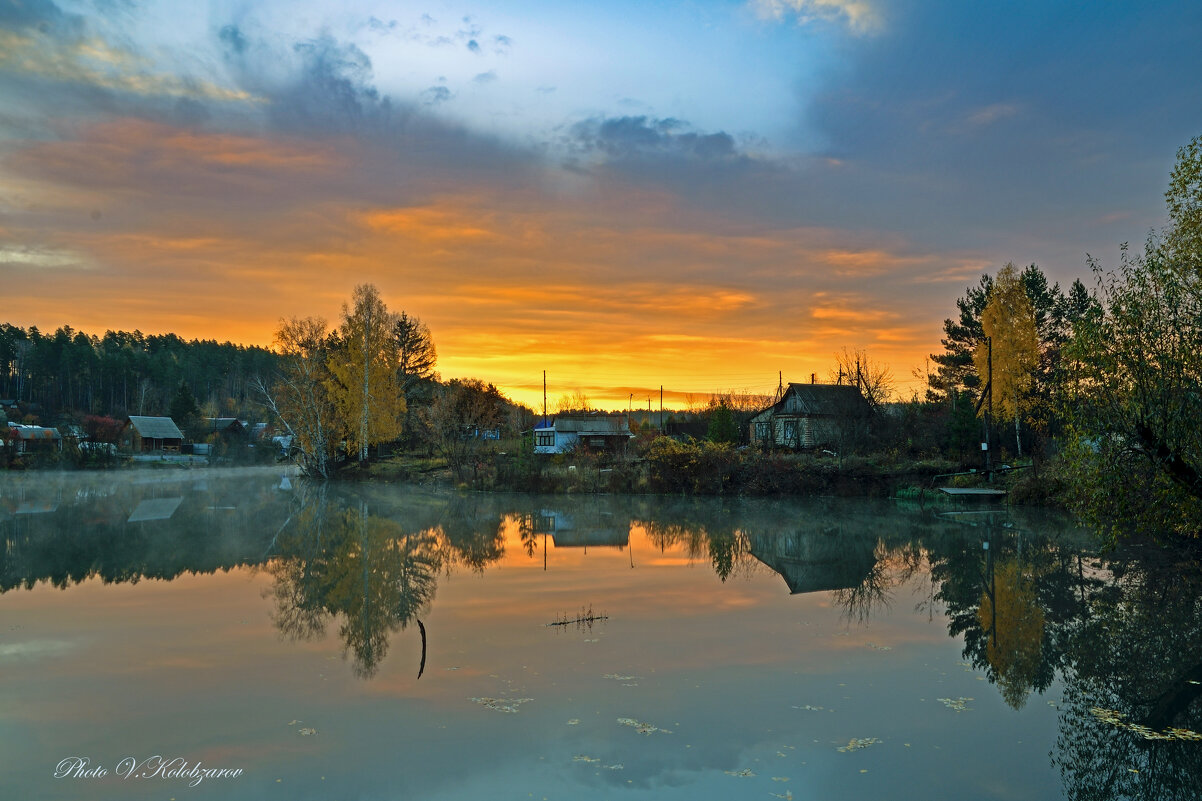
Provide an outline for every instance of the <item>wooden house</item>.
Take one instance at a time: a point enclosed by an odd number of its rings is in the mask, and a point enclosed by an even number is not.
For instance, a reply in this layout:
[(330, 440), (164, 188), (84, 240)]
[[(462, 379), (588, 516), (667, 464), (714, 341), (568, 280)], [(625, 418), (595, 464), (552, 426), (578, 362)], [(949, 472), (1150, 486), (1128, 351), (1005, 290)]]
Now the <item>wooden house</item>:
[(750, 441), (753, 446), (798, 449), (814, 449), (837, 445), (851, 427), (871, 416), (871, 408), (856, 385), (790, 383), (779, 401), (756, 415), (750, 422)]
[(169, 417), (131, 416), (127, 419), (118, 440), (121, 449), (128, 452), (142, 453), (158, 451), (179, 452), (183, 441), (183, 434), (173, 420)]
[(534, 428), (534, 453), (539, 454), (565, 453), (579, 447), (600, 451), (617, 451), (622, 449), (633, 436), (625, 415), (605, 415), (578, 414), (574, 415), (558, 415), (550, 422)]
[(62, 435), (58, 430), (53, 428), (30, 425), (11, 424), (8, 428), (8, 434), (7, 438), (15, 455), (40, 451), (62, 451)]

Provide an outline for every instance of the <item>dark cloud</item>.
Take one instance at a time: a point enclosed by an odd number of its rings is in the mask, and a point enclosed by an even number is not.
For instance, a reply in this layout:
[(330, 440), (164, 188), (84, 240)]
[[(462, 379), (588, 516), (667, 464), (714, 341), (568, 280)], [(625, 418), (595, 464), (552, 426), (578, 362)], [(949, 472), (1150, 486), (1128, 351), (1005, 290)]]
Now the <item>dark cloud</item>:
[(494, 69), (487, 72), (478, 74), (472, 78), (472, 82), (478, 84), (485, 84), (494, 82), (499, 79)]
[(704, 160), (729, 160), (738, 156), (733, 137), (724, 132), (706, 134), (688, 130), (686, 125), (675, 119), (651, 119), (645, 116), (636, 117), (594, 118), (578, 123), (571, 129), (576, 148), (601, 154), (610, 159), (623, 161), (670, 157)]
[(482, 49), (478, 42), (474, 39), (470, 39), (467, 43), (466, 46), (468, 50), (479, 55), (482, 51)]
[(443, 86), (432, 86), (422, 92), (422, 98), (425, 103), (429, 105), (433, 105), (450, 100), (453, 95), (447, 87)]
[(508, 52), (512, 47), (513, 43), (511, 37), (503, 35), (498, 35), (493, 37), (494, 51), (498, 54), (503, 54)]
[(372, 30), (383, 33), (393, 32), (398, 28), (399, 24), (396, 19), (385, 22), (373, 16), (369, 18), (367, 25)]
[(238, 56), (244, 55), (249, 45), (247, 39), (237, 25), (232, 24), (221, 27), (218, 36), (220, 41), (228, 53)]

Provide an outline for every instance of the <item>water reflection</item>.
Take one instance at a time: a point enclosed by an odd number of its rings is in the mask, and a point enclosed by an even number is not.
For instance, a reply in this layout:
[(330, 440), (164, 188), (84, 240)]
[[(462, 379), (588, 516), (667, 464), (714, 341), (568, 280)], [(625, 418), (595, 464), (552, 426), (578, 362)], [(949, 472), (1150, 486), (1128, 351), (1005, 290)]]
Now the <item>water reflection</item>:
[[(352, 491), (252, 474), (227, 478), (208, 474), (89, 485), (41, 478), (9, 482), (0, 488), (0, 594), (48, 583), (61, 588), (95, 578), (111, 584), (251, 567), (270, 575), (271, 620), (288, 640), (306, 641), (335, 632), (356, 676), (376, 677), (397, 637), (424, 638), (440, 580), (456, 570), (482, 574), (498, 564), (517, 560), (553, 571), (597, 553), (623, 552), (632, 569), (656, 552), (677, 554), (709, 569), (723, 582), (766, 573), (791, 596), (821, 594), (840, 610), (848, 627), (870, 624), (874, 616), (909, 599), (962, 644), (964, 658), (1017, 711), (1040, 696), (1059, 707), (1059, 733), (1052, 756), (1069, 798), (1193, 798), (1202, 782), (1199, 742), (1143, 736), (1174, 737), (1172, 729), (1202, 731), (1202, 573), (1196, 560), (1141, 547), (1099, 556), (1086, 538), (1061, 522), (1013, 512), (941, 513), (862, 502), (709, 501), (693, 499), (452, 495), (375, 487)], [(415, 674), (426, 670), (424, 647)]]
[[(334, 495), (321, 485), (310, 492), (297, 494), (301, 504), (290, 526), (275, 540), (274, 556), (265, 567), (273, 575), (274, 622), (282, 634), (293, 640), (307, 640), (323, 634), (328, 620), (339, 619), (339, 637), (352, 657), (356, 674), (364, 678), (374, 675), (388, 651), (391, 634), (406, 629), (433, 600), (441, 558), (436, 537), (430, 529), (411, 529), (388, 517), (370, 513), (367, 499)], [(424, 649), (419, 676), (425, 663)], [(417, 620), (425, 640), (424, 628)]]

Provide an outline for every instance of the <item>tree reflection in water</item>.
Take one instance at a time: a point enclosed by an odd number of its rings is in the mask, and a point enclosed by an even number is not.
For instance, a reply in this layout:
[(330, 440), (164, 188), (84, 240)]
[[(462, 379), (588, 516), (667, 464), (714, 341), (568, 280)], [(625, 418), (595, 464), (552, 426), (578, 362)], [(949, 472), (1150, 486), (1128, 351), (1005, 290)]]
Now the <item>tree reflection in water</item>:
[(373, 676), (388, 652), (390, 634), (407, 628), (433, 599), (442, 559), (433, 529), (406, 530), (398, 520), (370, 513), (367, 500), (333, 497), (320, 485), (303, 497), (292, 526), (277, 538), (277, 556), (266, 568), (274, 576), (273, 593), (276, 604), (273, 620), (284, 636), (302, 641), (323, 633), (328, 619), (340, 619), (339, 636), (353, 659), (355, 673), (364, 678)]

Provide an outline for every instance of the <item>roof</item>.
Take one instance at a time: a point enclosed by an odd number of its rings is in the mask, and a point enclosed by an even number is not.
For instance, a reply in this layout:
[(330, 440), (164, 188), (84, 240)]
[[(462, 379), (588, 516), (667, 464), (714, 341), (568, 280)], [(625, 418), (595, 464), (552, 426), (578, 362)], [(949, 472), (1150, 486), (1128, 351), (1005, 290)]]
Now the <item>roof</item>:
[(127, 419), (141, 437), (152, 439), (182, 439), (183, 435), (172, 419), (167, 417), (131, 416)]
[(244, 427), (241, 421), (236, 418), (205, 418), (211, 431), (240, 430)]
[(858, 387), (850, 384), (812, 384), (791, 382), (780, 401), (762, 412), (753, 419), (764, 419), (768, 416), (784, 413), (812, 416), (827, 416), (846, 415), (861, 416), (869, 414), (871, 409)]
[(181, 497), (143, 499), (128, 517), (127, 522), (136, 522), (169, 519), (184, 499)]
[(538, 427), (535, 430), (544, 430), (553, 429), (558, 433), (575, 433), (581, 436), (632, 436), (625, 415), (613, 416), (581, 416), (557, 416), (550, 425)]
[(56, 429), (44, 427), (25, 425), (14, 425), (9, 426), (14, 439), (27, 440), (61, 440), (61, 434)]

